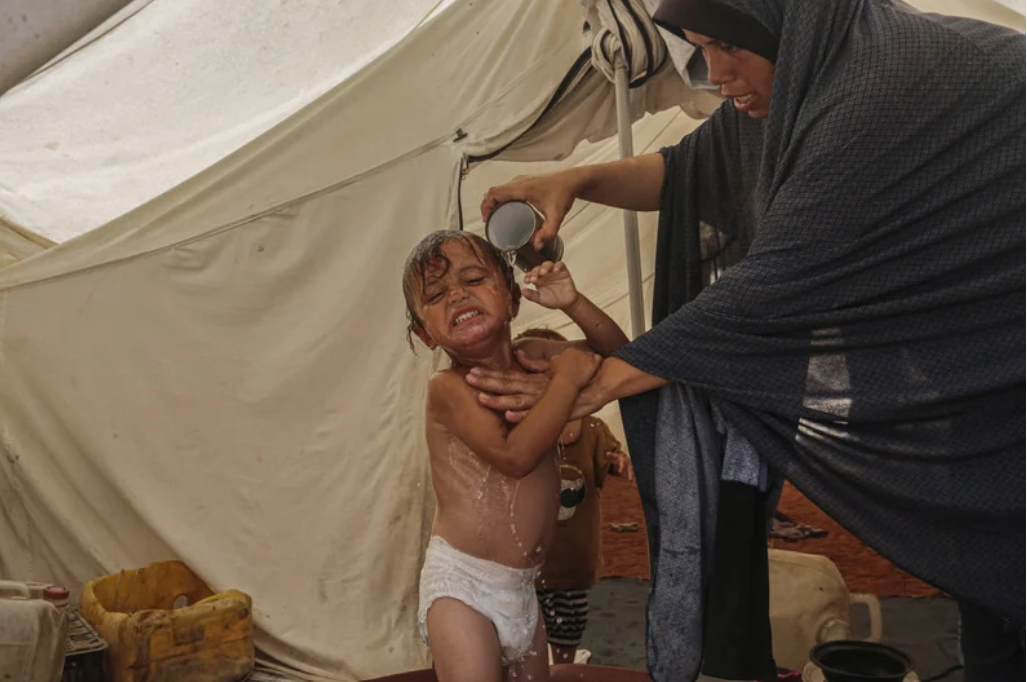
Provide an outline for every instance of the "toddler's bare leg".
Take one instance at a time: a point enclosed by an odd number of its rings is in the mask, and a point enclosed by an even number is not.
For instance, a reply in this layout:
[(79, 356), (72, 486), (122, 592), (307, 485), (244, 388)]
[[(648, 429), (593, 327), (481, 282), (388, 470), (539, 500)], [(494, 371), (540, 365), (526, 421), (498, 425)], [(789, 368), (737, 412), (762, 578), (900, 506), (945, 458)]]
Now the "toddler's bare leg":
[(549, 668), (548, 645), (541, 609), (539, 607), (538, 621), (531, 649), (523, 660), (508, 667), (505, 678), (506, 682), (550, 682)]
[(501, 655), (498, 637), (491, 621), (464, 603), (452, 598), (440, 598), (432, 603), (427, 612), (426, 621), (429, 643), (437, 675), (440, 682), (500, 682), (502, 678)]

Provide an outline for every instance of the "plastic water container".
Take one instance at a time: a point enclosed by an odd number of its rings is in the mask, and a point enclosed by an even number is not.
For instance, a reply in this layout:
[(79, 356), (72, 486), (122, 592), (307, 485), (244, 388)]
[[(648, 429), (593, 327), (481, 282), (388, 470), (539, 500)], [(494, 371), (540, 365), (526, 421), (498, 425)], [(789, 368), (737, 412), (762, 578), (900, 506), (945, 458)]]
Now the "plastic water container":
[(851, 603), (862, 603), (869, 609), (870, 634), (866, 641), (875, 642), (881, 638), (882, 622), (880, 605), (875, 595), (849, 594), (843, 578), (834, 563), (828, 557), (768, 548), (769, 574), (769, 612), (773, 637), (773, 657), (778, 666), (800, 671), (808, 663), (810, 649), (825, 642), (851, 639)]
[(27, 582), (7, 580), (0, 580), (0, 599), (12, 598), (31, 599), (42, 599), (45, 588), (49, 586), (47, 583), (35, 582)]
[(252, 604), (249, 596), (235, 589), (216, 594), (183, 563), (171, 561), (152, 564), (145, 568), (124, 571), (89, 582), (83, 588), (80, 600), (81, 613), (107, 642), (106, 671), (108, 682), (151, 682), (155, 680), (173, 680), (177, 682), (235, 682), (247, 676), (254, 667)]
[(45, 599), (43, 594), (48, 586), (38, 583), (20, 583), (12, 581), (0, 581), (0, 679), (22, 682), (60, 682), (64, 665), (69, 626), (67, 612)]

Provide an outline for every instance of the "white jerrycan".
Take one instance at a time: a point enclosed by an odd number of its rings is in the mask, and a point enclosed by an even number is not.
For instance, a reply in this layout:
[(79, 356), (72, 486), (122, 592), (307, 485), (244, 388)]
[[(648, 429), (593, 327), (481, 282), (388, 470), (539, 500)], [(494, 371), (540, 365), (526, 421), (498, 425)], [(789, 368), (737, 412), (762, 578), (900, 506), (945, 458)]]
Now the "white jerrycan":
[(68, 640), (69, 623), (66, 611), (44, 598), (45, 584), (2, 580), (0, 584), (0, 680), (9, 680), (21, 682), (59, 682), (62, 676)]
[(770, 615), (774, 658), (777, 666), (800, 671), (809, 660), (809, 652), (814, 646), (829, 641), (851, 638), (850, 604), (865, 603), (870, 615), (870, 634), (865, 641), (877, 642), (881, 639), (882, 627), (880, 603), (873, 594), (850, 594), (840, 573), (834, 563), (826, 557), (777, 549), (768, 549), (770, 593)]

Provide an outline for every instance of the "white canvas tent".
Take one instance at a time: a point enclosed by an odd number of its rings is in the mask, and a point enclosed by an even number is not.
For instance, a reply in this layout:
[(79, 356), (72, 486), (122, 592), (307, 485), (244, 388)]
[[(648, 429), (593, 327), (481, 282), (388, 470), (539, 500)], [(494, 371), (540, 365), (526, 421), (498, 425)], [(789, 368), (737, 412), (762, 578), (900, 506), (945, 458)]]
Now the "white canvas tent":
[[(408, 350), (399, 280), (403, 258), (421, 235), (446, 226), (482, 230), (476, 207), (485, 188), (519, 173), (617, 157), (616, 140), (597, 141), (615, 132), (613, 85), (590, 69), (563, 81), (587, 46), (580, 3), (553, 0), (233, 3), (227, 0), (137, 1), (0, 99), (0, 254), (0, 274), (0, 577), (64, 582), (74, 587), (96, 576), (166, 558), (181, 558), (216, 588), (239, 587), (253, 596), (261, 649), (279, 661), (309, 674), (350, 681), (423, 666), (427, 655), (415, 632), (417, 574), (433, 511), (422, 438), (423, 389), (437, 358)], [(625, 269), (619, 213), (578, 204), (564, 232), (568, 262), (580, 287), (627, 327)], [(668, 68), (631, 94), (635, 123), (636, 154), (674, 143), (697, 123), (691, 116), (710, 104)], [(1023, 17), (990, 0), (943, 5), (919, 4), (1023, 27)], [(644, 215), (641, 226), (644, 282), (651, 280), (655, 220)], [(566, 327), (558, 315), (526, 307), (517, 324)], [(460, 181), (465, 158), (504, 150), (502, 157), (477, 165)], [(556, 105), (546, 109), (562, 82), (567, 87)]]

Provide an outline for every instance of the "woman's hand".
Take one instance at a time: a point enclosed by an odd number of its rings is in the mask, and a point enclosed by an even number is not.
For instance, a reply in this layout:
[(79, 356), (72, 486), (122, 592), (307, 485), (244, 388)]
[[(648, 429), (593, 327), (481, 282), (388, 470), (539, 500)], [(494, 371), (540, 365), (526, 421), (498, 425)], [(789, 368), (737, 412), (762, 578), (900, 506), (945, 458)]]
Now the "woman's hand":
[(509, 370), (495, 370), (478, 367), (472, 368), (466, 376), (466, 382), (479, 390), (478, 400), (481, 405), (493, 410), (504, 412), (507, 422), (518, 423), (544, 394), (549, 382), (550, 363), (545, 360), (529, 358), (523, 351), (517, 351), (516, 356), (519, 363), (528, 373)]
[[(518, 350), (517, 359), (530, 373), (474, 368), (467, 374), (466, 382), (480, 390), (479, 403), (491, 409), (504, 412), (507, 422), (516, 423), (523, 419), (527, 411), (536, 404), (548, 385), (548, 361), (532, 360)], [(668, 384), (669, 380), (646, 373), (615, 357), (607, 357), (600, 365), (594, 377), (581, 391), (568, 420), (579, 418), (594, 413), (608, 403), (628, 396), (637, 395)]]
[(527, 273), (524, 280), (526, 285), (534, 285), (535, 289), (530, 289), (525, 287), (521, 289), (522, 295), (528, 300), (547, 308), (565, 310), (575, 304), (579, 297), (572, 277), (563, 262), (556, 262), (546, 261), (539, 266)]
[(544, 221), (533, 241), (534, 248), (538, 250), (555, 238), (563, 220), (573, 204), (575, 197), (573, 175), (565, 172), (548, 175), (530, 176), (519, 176), (506, 184), (490, 188), (485, 195), (480, 206), (482, 219), (486, 222), (496, 207), (503, 203), (511, 201), (526, 201), (535, 207), (544, 217)]
[[(523, 352), (517, 351), (517, 360), (529, 373), (506, 370), (495, 370), (478, 367), (472, 368), (466, 376), (466, 382), (479, 390), (478, 400), (480, 404), (490, 409), (503, 412), (505, 420), (511, 423), (518, 423), (523, 420), (527, 413), (539, 400), (548, 386), (550, 378), (550, 363), (545, 360), (535, 360), (528, 358)], [(592, 384), (588, 384), (580, 393), (573, 410), (570, 419), (575, 419), (591, 414), (603, 406), (606, 402), (600, 402)]]

